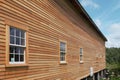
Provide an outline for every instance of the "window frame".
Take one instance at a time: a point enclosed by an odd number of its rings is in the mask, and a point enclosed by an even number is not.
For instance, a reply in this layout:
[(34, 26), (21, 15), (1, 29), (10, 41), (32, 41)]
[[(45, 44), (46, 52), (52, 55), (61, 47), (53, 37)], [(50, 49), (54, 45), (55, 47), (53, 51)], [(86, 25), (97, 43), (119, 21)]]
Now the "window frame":
[[(6, 23), (6, 67), (15, 67), (15, 66), (28, 66), (28, 27), (15, 21), (7, 19), (5, 20), (5, 23)], [(10, 48), (10, 26), (16, 27), (15, 28), (20, 29), (22, 30), (25, 31), (25, 38), (26, 40), (25, 40), (25, 43), (26, 45), (22, 47), (25, 47), (25, 50), (24, 51), (26, 52), (24, 53), (25, 55), (24, 55), (24, 62), (20, 62), (21, 63), (17, 62), (17, 63), (14, 63), (12, 64), (12, 63), (10, 63), (10, 61), (9, 61), (9, 54), (10, 54), (9, 48)], [(26, 47), (25, 47), (26, 46)]]
[[(59, 56), (60, 60), (59, 58), (60, 64), (66, 64), (67, 62), (66, 56), (67, 54), (67, 42), (62, 40), (60, 40), (59, 43)], [(61, 61), (61, 52), (64, 52), (60, 50), (61, 48), (60, 47), (61, 43), (65, 43), (65, 57), (64, 55), (65, 59), (64, 61)]]
[[(79, 48), (79, 59), (80, 63), (83, 63), (83, 48)], [(81, 59), (81, 57), (82, 57), (82, 58)]]
[[(10, 34), (10, 28), (13, 28), (17, 30), (18, 29), (18, 30), (21, 30), (24, 31), (24, 45), (22, 45), (21, 44), (19, 45), (19, 44), (16, 44), (16, 41), (15, 42), (14, 44), (10, 43), (10, 40), (9, 40), (9, 48), (13, 46), (14, 47), (24, 48), (24, 53), (23, 53), (23, 56), (24, 56), (24, 61), (16, 62), (16, 61), (15, 62), (10, 62), (10, 60), (9, 60), (9, 64), (25, 64), (25, 59), (27, 59), (25, 58), (26, 52), (25, 50), (26, 50), (26, 31), (25, 30), (20, 29), (13, 26), (9, 26), (9, 37), (11, 37), (11, 34)], [(14, 37), (17, 38), (16, 33), (14, 32), (15, 35), (12, 35)], [(9, 50), (9, 55), (11, 54)], [(14, 55), (18, 53), (14, 53)], [(20, 54), (19, 57), (20, 57)], [(22, 37), (21, 38), (22, 39)], [(11, 58), (9, 57), (9, 58)], [(16, 39), (15, 39), (16, 40)]]

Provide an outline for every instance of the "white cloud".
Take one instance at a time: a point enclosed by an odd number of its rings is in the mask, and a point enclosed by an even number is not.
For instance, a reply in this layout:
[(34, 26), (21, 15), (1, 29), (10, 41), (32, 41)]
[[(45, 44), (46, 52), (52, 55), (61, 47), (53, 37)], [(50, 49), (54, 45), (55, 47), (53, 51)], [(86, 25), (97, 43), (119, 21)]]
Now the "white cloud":
[(92, 1), (94, 0), (79, 0), (84, 7), (88, 7), (95, 8), (99, 8), (100, 6), (96, 3)]
[(111, 25), (109, 29), (109, 32), (120, 33), (120, 23), (115, 23)]
[(113, 38), (112, 35), (108, 35), (110, 36), (107, 36), (108, 42), (106, 42), (106, 47), (120, 47), (120, 40), (118, 39)]
[(109, 31), (109, 35), (107, 35), (108, 42), (106, 43), (106, 47), (120, 47), (120, 23), (115, 23), (113, 24), (112, 24), (108, 30)]

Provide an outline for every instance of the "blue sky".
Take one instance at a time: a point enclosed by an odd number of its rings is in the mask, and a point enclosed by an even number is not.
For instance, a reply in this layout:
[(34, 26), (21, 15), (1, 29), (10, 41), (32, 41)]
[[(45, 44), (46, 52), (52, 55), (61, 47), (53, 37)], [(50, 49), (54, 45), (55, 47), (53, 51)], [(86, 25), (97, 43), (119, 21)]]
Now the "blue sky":
[(93, 20), (101, 31), (106, 37), (109, 40), (106, 43), (106, 47), (120, 47), (120, 0), (79, 0), (79, 1), (82, 5), (84, 8), (88, 13)]

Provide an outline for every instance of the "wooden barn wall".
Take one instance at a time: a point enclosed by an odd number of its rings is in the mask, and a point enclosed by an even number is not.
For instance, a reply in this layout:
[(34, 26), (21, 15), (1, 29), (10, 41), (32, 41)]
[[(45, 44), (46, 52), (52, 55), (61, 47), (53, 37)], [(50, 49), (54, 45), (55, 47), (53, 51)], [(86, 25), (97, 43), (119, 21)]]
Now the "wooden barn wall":
[(5, 48), (6, 50), (5, 45), (5, 40), (6, 42), (5, 35), (5, 28), (4, 17), (3, 19), (0, 15), (0, 80), (4, 78), (5, 76), (4, 77), (5, 73), (5, 64), (4, 66), (5, 62)]
[[(105, 68), (105, 47), (103, 39), (100, 36), (92, 27), (92, 26), (87, 20), (82, 17), (82, 14), (77, 14), (73, 6), (69, 7), (70, 3), (66, 3), (66, 1), (60, 0), (57, 3), (57, 0), (4, 0), (0, 0), (0, 80), (74, 80), (81, 77), (90, 75), (89, 74), (89, 69), (90, 67), (94, 67), (94, 72), (100, 71), (101, 70)], [(18, 67), (6, 67), (5, 64), (6, 61), (5, 56), (7, 54), (5, 50), (6, 50), (6, 34), (5, 36), (6, 30), (6, 20), (16, 22), (25, 26), (28, 27), (28, 58), (28, 66)], [(67, 42), (67, 54), (66, 58), (67, 64), (60, 64), (59, 59), (59, 40), (62, 40)], [(79, 49), (83, 48), (83, 59), (84, 63), (80, 64), (79, 59)]]

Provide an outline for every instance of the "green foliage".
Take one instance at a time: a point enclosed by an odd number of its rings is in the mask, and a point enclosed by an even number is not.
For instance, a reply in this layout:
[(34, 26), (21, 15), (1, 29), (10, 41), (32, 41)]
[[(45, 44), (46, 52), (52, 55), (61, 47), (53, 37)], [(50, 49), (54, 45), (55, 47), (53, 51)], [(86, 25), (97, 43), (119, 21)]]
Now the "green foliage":
[[(119, 78), (120, 74), (120, 48), (106, 48), (106, 57), (107, 67), (110, 71), (111, 76), (110, 79), (111, 80), (120, 80), (120, 76)], [(112, 74), (113, 73), (115, 74)]]
[[(120, 78), (118, 77), (117, 77), (113, 76), (115, 77), (110, 77), (109, 80), (116, 80), (120, 80)], [(107, 80), (109, 79), (99, 79), (102, 80)]]
[(106, 48), (106, 60), (108, 64), (120, 64), (120, 48)]
[(115, 77), (110, 77), (110, 80), (120, 80), (120, 78), (118, 77), (113, 76)]

